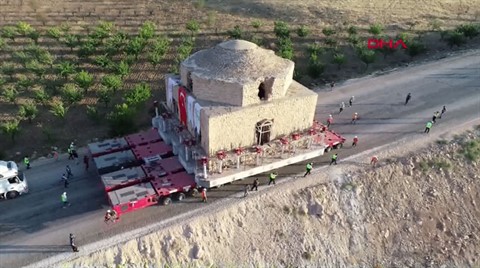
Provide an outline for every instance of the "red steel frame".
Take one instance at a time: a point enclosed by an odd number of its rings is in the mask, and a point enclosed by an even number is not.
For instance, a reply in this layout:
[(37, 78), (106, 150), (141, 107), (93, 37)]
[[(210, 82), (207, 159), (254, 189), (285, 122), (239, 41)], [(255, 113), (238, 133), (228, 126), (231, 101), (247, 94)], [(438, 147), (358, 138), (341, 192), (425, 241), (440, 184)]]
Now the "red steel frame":
[(136, 158), (140, 160), (141, 159), (157, 155), (161, 157), (166, 156), (173, 153), (173, 151), (172, 147), (163, 142), (155, 142), (157, 143), (152, 143), (143, 145), (135, 146), (137, 147), (131, 149)]
[(107, 193), (110, 203), (112, 207), (119, 215), (141, 209), (150, 206), (157, 204), (157, 194), (150, 182), (145, 182), (138, 184), (134, 185), (120, 189), (112, 191)]
[(164, 177), (153, 179), (151, 182), (152, 186), (160, 197), (169, 195), (178, 192), (187, 192), (191, 189), (195, 188), (196, 184), (195, 181), (194, 176), (189, 174), (186, 172), (181, 172), (174, 174), (170, 174)]
[(342, 136), (333, 131), (328, 129), (325, 125), (322, 124), (317, 121), (314, 121), (313, 128), (318, 131), (323, 131), (320, 133), (324, 134), (324, 138), (323, 140), (326, 144), (329, 147), (333, 147), (344, 143), (346, 139)]
[(146, 174), (142, 167), (131, 167), (133, 168), (123, 169), (114, 172), (101, 175), (101, 179), (105, 188), (107, 192), (115, 190), (140, 183), (146, 180), (147, 178)]
[(132, 147), (136, 147), (136, 146), (159, 142), (163, 140), (162, 139), (159, 134), (157, 129), (154, 128), (150, 129), (150, 130), (133, 134), (129, 135), (125, 137), (126, 142)]

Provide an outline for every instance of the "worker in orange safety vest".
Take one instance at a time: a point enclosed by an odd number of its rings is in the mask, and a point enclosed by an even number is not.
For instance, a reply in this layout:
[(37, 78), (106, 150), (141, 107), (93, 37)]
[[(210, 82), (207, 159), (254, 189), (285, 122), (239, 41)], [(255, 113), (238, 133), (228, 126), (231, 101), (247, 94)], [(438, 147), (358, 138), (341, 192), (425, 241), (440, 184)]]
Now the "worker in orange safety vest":
[(358, 138), (356, 135), (353, 139), (352, 147), (356, 147), (358, 142)]
[(376, 156), (374, 156), (371, 158), (371, 162), (370, 162), (373, 167), (375, 167), (378, 161), (378, 157)]
[(206, 187), (205, 189), (204, 187), (201, 194), (202, 200), (205, 204), (207, 201)]

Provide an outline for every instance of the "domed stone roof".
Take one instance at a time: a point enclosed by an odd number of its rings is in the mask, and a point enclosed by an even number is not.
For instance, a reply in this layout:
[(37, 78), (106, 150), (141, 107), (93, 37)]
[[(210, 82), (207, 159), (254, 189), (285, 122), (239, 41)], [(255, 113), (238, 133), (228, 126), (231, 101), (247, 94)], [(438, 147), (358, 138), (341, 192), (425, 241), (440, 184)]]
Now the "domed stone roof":
[(199, 51), (193, 54), (181, 64), (197, 76), (202, 78), (244, 84), (268, 77), (283, 77), (289, 74), (288, 72), (294, 64), (292, 61), (277, 56), (273, 51), (262, 48), (253, 43), (242, 40), (230, 40), (221, 43), (212, 48)]

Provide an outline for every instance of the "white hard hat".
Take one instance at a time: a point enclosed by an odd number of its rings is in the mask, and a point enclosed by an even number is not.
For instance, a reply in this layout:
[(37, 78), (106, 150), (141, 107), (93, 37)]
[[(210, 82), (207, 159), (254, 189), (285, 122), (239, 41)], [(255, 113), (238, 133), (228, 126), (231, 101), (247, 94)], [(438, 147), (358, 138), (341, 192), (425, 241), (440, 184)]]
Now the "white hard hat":
[(63, 195), (66, 195), (68, 193), (64, 192), (63, 191)]
[(107, 213), (110, 213), (111, 211), (112, 210), (107, 210)]
[(354, 138), (357, 138), (357, 136), (354, 136)]
[(355, 116), (356, 115), (359, 113), (355, 112)]

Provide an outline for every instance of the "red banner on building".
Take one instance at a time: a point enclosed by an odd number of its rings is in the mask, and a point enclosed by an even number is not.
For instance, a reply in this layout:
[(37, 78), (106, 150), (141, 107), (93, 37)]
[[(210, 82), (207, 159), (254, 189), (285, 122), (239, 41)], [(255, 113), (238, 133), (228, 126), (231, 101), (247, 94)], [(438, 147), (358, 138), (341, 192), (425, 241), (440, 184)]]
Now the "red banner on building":
[(180, 120), (181, 123), (186, 126), (187, 124), (187, 106), (186, 102), (187, 96), (187, 92), (185, 88), (183, 87), (179, 87), (178, 92), (178, 104)]

